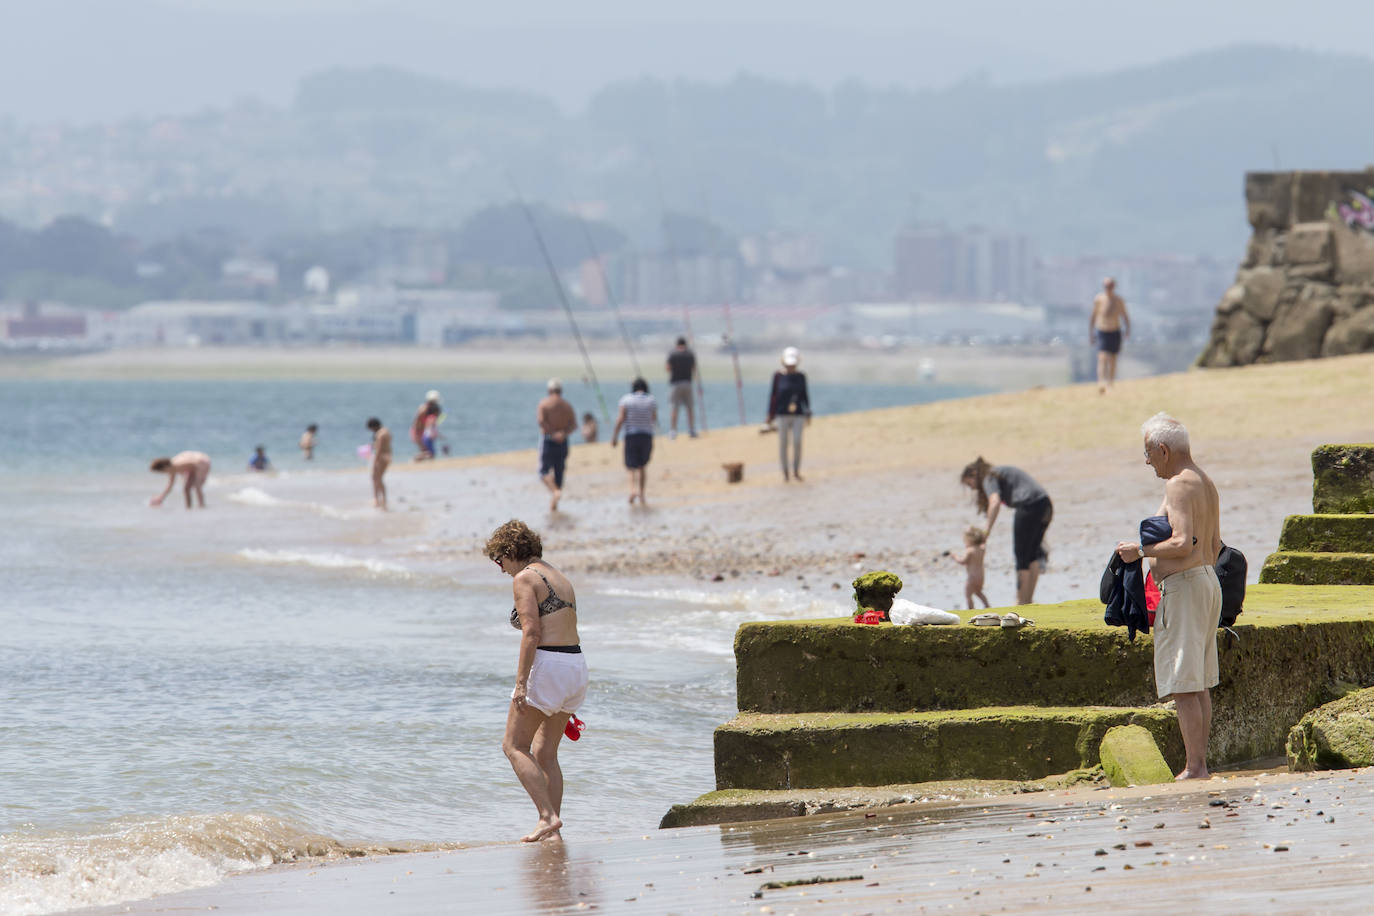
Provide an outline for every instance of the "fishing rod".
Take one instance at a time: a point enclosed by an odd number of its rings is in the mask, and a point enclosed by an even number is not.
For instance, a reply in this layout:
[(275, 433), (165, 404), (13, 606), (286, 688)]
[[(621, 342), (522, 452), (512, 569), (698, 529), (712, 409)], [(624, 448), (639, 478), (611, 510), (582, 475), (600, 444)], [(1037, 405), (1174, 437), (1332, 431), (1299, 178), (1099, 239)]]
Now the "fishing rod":
[(611, 287), (610, 280), (590, 230), (585, 220), (579, 214), (578, 219), (588, 246), (598, 267), (606, 293), (608, 301), (611, 306), (637, 378), (642, 378), (643, 374), (640, 369), (629, 334), (620, 311), (618, 302)]
[[(742, 381), (742, 376), (737, 346), (735, 342), (730, 299), (718, 262), (713, 257), (713, 262), (716, 266), (715, 272), (719, 284), (726, 327), (724, 339), (730, 350), (734, 373), (741, 426), (746, 425), (746, 413)], [(711, 217), (709, 194), (703, 194), (707, 219)]]
[(588, 353), (561, 281), (542, 234), (539, 229), (531, 209), (525, 200), (513, 176), (508, 171), (507, 176), (534, 235), (542, 256), (570, 325), (574, 337), (583, 358), (586, 370), (593, 386), (605, 421), (610, 422), (608, 409)]
[[(690, 348), (696, 350), (689, 309), (685, 297), (682, 296), (680, 278), (677, 266), (674, 244), (656, 159), (651, 157), (653, 164), (653, 173), (662, 221), (662, 226), (667, 246), (667, 258), (673, 278), (672, 288), (681, 301), (685, 334)], [(708, 431), (704, 393), (699, 365), (695, 372), (697, 403), (702, 432)]]

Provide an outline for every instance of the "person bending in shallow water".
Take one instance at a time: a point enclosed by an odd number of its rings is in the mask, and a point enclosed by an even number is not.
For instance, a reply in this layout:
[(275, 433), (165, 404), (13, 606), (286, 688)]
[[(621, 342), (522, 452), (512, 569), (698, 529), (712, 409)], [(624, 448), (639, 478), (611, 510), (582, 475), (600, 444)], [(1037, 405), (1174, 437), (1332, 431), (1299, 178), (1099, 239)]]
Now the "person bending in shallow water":
[(154, 472), (164, 472), (168, 474), (168, 482), (162, 493), (150, 499), (150, 506), (160, 506), (175, 485), (177, 474), (185, 475), (184, 491), (187, 510), (192, 508), (192, 493), (194, 492), (201, 508), (205, 507), (203, 488), (210, 472), (211, 462), (209, 456), (202, 452), (194, 451), (184, 451), (172, 457), (160, 457), (151, 461), (150, 470)]
[(542, 559), (542, 543), (538, 534), (516, 519), (499, 526), (487, 540), (483, 552), (513, 579), (514, 606), (510, 618), (511, 625), (522, 632), (515, 680), (502, 747), (524, 789), (536, 807), (539, 819), (534, 830), (522, 837), (523, 842), (533, 842), (560, 835), (563, 776), (556, 752), (569, 719), (585, 699), (589, 675), (578, 637), (575, 591), (566, 576)]

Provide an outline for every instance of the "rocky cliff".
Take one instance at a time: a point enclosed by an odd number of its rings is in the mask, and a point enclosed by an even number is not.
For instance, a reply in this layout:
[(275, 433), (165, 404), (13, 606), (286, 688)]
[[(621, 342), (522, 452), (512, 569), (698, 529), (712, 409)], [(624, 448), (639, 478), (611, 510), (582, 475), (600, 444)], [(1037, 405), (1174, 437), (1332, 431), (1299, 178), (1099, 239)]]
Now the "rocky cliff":
[(1259, 172), (1246, 174), (1245, 194), (1252, 235), (1235, 282), (1218, 304), (1209, 342), (1196, 362), (1203, 367), (1223, 367), (1374, 351), (1374, 166), (1362, 172)]

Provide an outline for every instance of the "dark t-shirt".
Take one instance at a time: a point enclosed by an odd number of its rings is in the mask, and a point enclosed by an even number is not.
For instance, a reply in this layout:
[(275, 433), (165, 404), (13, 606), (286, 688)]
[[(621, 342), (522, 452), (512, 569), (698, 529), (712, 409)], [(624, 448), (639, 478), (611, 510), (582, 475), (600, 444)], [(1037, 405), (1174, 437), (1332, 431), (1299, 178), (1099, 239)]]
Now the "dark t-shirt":
[(687, 382), (692, 381), (696, 360), (693, 352), (689, 349), (679, 350), (675, 349), (668, 354), (667, 361), (670, 372), (670, 383)]
[(1013, 466), (996, 466), (983, 482), (984, 491), (989, 495), (998, 494), (1002, 503), (1013, 509), (1022, 507), (1046, 497), (1048, 493), (1026, 472)]

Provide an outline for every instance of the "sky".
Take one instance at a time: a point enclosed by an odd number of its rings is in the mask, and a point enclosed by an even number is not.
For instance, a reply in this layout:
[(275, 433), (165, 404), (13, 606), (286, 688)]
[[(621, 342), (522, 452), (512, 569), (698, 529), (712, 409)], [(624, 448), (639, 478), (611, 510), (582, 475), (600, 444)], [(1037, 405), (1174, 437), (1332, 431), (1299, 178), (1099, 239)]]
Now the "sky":
[(0, 114), (28, 122), (87, 122), (193, 111), (249, 98), (279, 105), (289, 104), (299, 77), (329, 67), (399, 66), (471, 85), (523, 89), (549, 96), (573, 114), (606, 83), (645, 76), (722, 82), (743, 71), (827, 88), (851, 78), (874, 86), (939, 87), (977, 73), (1002, 83), (1041, 81), (1141, 64), (1234, 43), (1264, 43), (1367, 56), (1374, 31), (1372, 0), (1188, 0), (1158, 0), (1132, 5), (1075, 0), (845, 0), (579, 0), (527, 0), (512, 4), (436, 0), (0, 0)]

